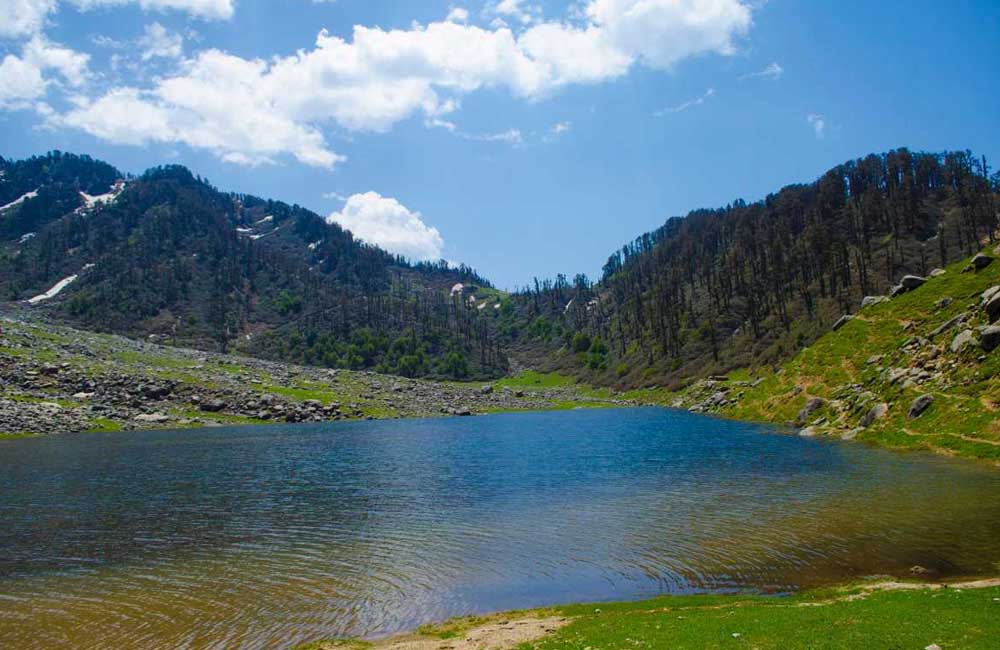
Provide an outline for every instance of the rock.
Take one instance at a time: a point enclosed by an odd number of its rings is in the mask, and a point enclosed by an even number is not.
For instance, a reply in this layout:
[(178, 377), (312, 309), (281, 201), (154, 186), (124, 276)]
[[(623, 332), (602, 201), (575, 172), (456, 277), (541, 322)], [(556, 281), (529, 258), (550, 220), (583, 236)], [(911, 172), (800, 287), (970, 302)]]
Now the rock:
[(914, 400), (911, 404), (908, 413), (909, 418), (914, 419), (921, 416), (932, 403), (934, 400), (933, 396), (929, 394), (924, 394)]
[(991, 324), (1000, 319), (1000, 291), (991, 297), (984, 305), (984, 309)]
[(492, 385), (485, 385), (479, 390), (480, 394), (484, 395), (488, 395), (493, 393), (494, 389)]
[(985, 351), (989, 352), (1000, 346), (1000, 326), (992, 325), (979, 328), (980, 345)]
[(825, 403), (822, 398), (815, 397), (808, 400), (805, 405), (798, 414), (797, 421), (800, 424), (805, 422), (812, 413), (821, 408)]
[(954, 353), (958, 353), (968, 345), (974, 344), (975, 340), (974, 333), (970, 330), (964, 330), (958, 334), (957, 334), (950, 345), (950, 350)]
[(843, 315), (836, 321), (832, 327), (832, 331), (837, 331), (854, 317), (850, 315)]
[(862, 418), (860, 422), (861, 427), (866, 428), (876, 421), (882, 419), (888, 413), (889, 407), (888, 403), (882, 402), (872, 407)]
[(911, 574), (918, 575), (922, 575), (930, 573), (930, 570), (926, 568), (919, 565), (913, 565), (909, 570)]
[(981, 253), (979, 253), (973, 257), (968, 266), (962, 272), (968, 271), (977, 272), (989, 266), (993, 262), (993, 258)]
[(906, 292), (906, 289), (900, 284), (898, 285), (894, 285), (890, 290), (890, 298), (894, 298)]
[(930, 277), (938, 277), (947, 273), (946, 272), (945, 270), (941, 268), (936, 268), (932, 270), (931, 270), (929, 274)]
[(934, 304), (936, 309), (941, 309), (950, 305), (954, 300), (950, 297), (946, 296), (938, 300)]
[(989, 288), (981, 294), (981, 305), (985, 306), (992, 298), (1000, 293), (1000, 284)]
[(94, 392), (79, 392), (72, 395), (73, 399), (82, 400), (88, 400), (94, 397)]
[(861, 306), (863, 308), (869, 307), (878, 304), (889, 301), (889, 297), (882, 295), (875, 296), (866, 296), (862, 299)]
[(841, 435), (841, 439), (846, 441), (853, 440), (857, 437), (857, 435), (864, 430), (861, 428), (856, 428), (845, 432)]
[(967, 313), (961, 313), (948, 320), (930, 333), (931, 339), (951, 329), (957, 325), (963, 323), (968, 318), (969, 314)]
[(217, 399), (212, 399), (204, 402), (200, 404), (200, 408), (202, 411), (215, 413), (223, 411), (227, 406), (224, 401)]
[(170, 421), (170, 417), (162, 413), (155, 413), (151, 414), (140, 414), (133, 419), (137, 422), (155, 424), (162, 424)]
[(942, 648), (937, 644), (933, 644), (926, 646), (924, 650), (942, 650)]
[(801, 437), (814, 437), (818, 435), (818, 430), (816, 426), (811, 426), (800, 430), (798, 434)]
[(866, 361), (866, 365), (872, 365), (879, 364), (883, 360), (885, 355), (881, 354), (876, 354), (878, 355), (873, 355), (869, 357)]
[(924, 277), (912, 275), (904, 275), (899, 284), (903, 287), (905, 291), (911, 291), (923, 285), (927, 281)]

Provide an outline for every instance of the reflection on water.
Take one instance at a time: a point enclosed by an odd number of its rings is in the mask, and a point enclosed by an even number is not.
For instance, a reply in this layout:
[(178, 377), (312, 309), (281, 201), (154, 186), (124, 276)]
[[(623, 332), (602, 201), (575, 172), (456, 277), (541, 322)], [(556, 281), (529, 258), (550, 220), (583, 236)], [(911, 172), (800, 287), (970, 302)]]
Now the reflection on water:
[(915, 564), (948, 576), (995, 572), (1000, 556), (1000, 471), (952, 460), (779, 435), (758, 427), (658, 408), (496, 416), (470, 419), (325, 424), (138, 434), (109, 434), (3, 442), (0, 454), (0, 647), (268, 647), (327, 636), (384, 634), (457, 614), (585, 600), (633, 598), (671, 592), (746, 589), (784, 590), (876, 573), (904, 574)]

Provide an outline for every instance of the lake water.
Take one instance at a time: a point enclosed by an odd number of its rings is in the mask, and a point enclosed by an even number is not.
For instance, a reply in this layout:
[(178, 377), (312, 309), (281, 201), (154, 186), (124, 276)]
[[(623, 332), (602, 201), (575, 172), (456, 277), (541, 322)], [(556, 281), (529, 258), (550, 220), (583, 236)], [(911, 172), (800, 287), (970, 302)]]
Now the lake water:
[(657, 408), (500, 415), (474, 418), (251, 427), (134, 434), (100, 434), (0, 442), (0, 647), (149, 648), (271, 647), (338, 635), (378, 636), (449, 616), (574, 601), (640, 598), (665, 593), (725, 590), (783, 591), (877, 573), (907, 574), (913, 564), (929, 568), (939, 577), (1000, 572), (1000, 470), (924, 454), (900, 454), (853, 444), (804, 439), (771, 429)]

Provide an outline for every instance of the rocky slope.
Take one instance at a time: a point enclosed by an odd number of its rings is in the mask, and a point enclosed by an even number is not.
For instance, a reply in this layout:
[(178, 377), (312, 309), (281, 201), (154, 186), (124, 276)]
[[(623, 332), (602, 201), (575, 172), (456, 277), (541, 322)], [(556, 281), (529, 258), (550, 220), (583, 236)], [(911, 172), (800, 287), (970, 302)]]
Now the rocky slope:
[(0, 436), (241, 424), (482, 414), (490, 412), (614, 405), (624, 402), (571, 387), (515, 388), (479, 383), (441, 383), (345, 370), (304, 367), (245, 357), (176, 348), (46, 324), (1, 318), (0, 331)]
[(805, 436), (832, 436), (903, 448), (929, 448), (944, 453), (1000, 461), (1000, 259), (1000, 247), (931, 273), (929, 278), (911, 278), (899, 283), (890, 296), (865, 297), (864, 308), (838, 321), (833, 330), (777, 368), (752, 368), (697, 382), (677, 393), (653, 390), (635, 392), (631, 396), (700, 412), (715, 413), (735, 418), (788, 424)]

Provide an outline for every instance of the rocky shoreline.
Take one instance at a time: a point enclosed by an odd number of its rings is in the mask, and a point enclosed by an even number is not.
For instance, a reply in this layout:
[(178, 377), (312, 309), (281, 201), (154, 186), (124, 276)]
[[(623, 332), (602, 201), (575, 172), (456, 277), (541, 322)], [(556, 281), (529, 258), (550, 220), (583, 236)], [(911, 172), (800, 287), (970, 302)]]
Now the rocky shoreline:
[(444, 383), (352, 371), (297, 366), (240, 356), (209, 353), (43, 324), (4, 319), (0, 321), (0, 433), (7, 435), (71, 433), (102, 430), (135, 430), (243, 424), (474, 415), (502, 411), (625, 405), (627, 401), (586, 395), (574, 389), (516, 389), (485, 383)]

